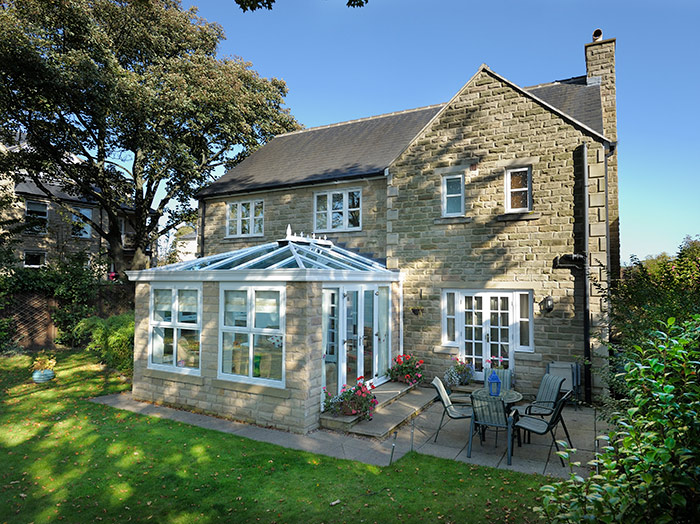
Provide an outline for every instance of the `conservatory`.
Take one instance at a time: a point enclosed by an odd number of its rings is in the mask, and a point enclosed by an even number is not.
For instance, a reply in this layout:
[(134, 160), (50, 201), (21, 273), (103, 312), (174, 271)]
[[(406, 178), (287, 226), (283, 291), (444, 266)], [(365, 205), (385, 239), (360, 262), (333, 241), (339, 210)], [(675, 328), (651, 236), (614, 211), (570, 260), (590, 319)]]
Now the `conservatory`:
[(136, 284), (136, 321), (133, 396), (138, 399), (188, 407), (237, 419), (304, 433), (318, 427), (324, 386), (332, 395), (345, 384), (353, 384), (360, 376), (377, 385), (385, 381), (393, 352), (399, 352), (401, 276), (376, 262), (340, 247), (325, 239), (293, 235), (288, 231), (287, 237), (279, 241), (152, 269), (126, 272)]

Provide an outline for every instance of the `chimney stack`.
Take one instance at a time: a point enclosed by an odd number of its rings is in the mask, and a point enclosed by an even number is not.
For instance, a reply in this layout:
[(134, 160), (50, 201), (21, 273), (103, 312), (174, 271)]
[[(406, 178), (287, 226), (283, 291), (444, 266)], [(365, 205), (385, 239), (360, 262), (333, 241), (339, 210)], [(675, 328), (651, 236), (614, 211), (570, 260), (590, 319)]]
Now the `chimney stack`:
[(616, 39), (603, 40), (603, 33), (601, 29), (596, 29), (592, 35), (592, 42), (585, 45), (586, 73), (588, 85), (600, 85), (604, 135), (614, 142), (617, 141), (616, 108), (615, 48)]

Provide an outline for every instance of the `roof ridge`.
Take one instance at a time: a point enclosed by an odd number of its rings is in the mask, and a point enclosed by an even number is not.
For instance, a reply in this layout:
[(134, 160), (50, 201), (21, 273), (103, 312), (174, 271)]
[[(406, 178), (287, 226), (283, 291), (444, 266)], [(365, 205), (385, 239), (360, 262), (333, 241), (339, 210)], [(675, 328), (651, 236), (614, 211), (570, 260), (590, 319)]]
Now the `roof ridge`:
[(434, 104), (420, 107), (376, 115), (355, 119), (329, 124), (289, 132), (277, 135), (276, 137), (286, 136), (303, 133), (308, 131), (312, 131), (331, 128), (349, 124), (387, 117), (402, 114), (444, 106), (447, 103), (443, 102), (443, 103)]

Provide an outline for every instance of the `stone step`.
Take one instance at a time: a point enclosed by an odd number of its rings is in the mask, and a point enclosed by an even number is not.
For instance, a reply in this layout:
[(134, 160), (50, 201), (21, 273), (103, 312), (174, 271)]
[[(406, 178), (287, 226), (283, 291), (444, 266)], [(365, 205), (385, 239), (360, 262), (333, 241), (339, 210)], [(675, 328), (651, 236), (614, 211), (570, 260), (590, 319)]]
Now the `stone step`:
[[(360, 421), (359, 417), (355, 416), (334, 416), (321, 413), (320, 423), (321, 427), (334, 430), (354, 433), (353, 428), (359, 423), (364, 422), (371, 423), (380, 418), (393, 411), (389, 406), (399, 401), (418, 388), (418, 386), (395, 382), (387, 382), (375, 388), (373, 392), (378, 401), (372, 421)], [(435, 394), (433, 387), (429, 389), (435, 397)], [(411, 417), (421, 411), (418, 411), (410, 415)], [(418, 398), (414, 396), (411, 398)], [(359, 434), (366, 434), (362, 432)]]
[(434, 402), (436, 395), (434, 388), (419, 387), (410, 390), (402, 396), (380, 410), (375, 411), (373, 419), (369, 421), (365, 420), (357, 422), (349, 429), (349, 433), (383, 440), (400, 426), (409, 421), (428, 407)]

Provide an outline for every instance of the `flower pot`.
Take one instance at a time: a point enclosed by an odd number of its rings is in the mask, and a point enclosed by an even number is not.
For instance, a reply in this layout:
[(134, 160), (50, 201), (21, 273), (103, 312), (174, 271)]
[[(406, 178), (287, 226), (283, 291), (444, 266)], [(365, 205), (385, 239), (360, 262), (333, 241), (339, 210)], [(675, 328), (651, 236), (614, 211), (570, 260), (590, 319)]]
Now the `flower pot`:
[(54, 370), (50, 369), (46, 369), (42, 370), (37, 370), (33, 372), (32, 376), (34, 383), (43, 383), (52, 380), (55, 376)]

